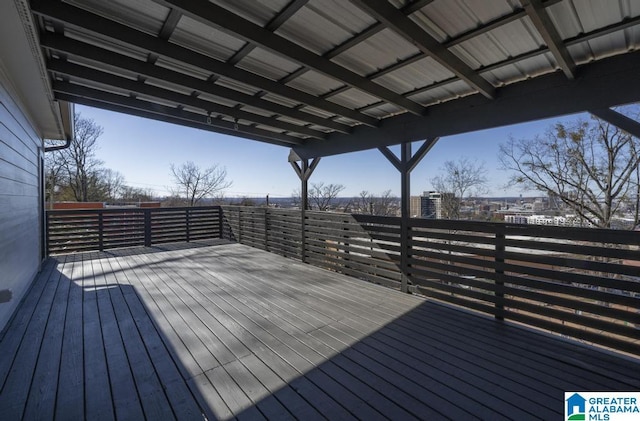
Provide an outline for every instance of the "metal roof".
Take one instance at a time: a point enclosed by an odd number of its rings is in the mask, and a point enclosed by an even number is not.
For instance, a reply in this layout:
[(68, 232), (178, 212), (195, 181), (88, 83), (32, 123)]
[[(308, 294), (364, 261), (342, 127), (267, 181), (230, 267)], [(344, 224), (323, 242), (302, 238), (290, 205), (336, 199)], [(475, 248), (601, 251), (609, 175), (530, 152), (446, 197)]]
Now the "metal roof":
[(55, 98), (291, 147), (302, 157), (321, 156), (429, 138), (575, 112), (640, 101), (640, 0), (293, 0), (33, 0), (30, 5), (40, 27), (40, 38)]

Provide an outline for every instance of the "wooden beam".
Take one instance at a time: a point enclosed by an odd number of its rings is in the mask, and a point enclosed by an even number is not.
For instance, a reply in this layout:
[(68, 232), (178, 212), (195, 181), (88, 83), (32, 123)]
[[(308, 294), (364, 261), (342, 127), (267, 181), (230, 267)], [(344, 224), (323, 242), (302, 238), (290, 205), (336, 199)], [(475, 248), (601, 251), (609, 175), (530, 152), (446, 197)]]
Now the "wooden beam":
[(351, 127), (322, 117), (291, 108), (247, 94), (191, 76), (117, 53), (60, 35), (46, 33), (41, 36), (41, 46), (54, 51), (61, 52), (88, 59), (94, 62), (170, 83), (200, 92), (205, 92), (215, 96), (258, 108), (307, 123), (329, 128), (344, 133), (351, 132)]
[(543, 4), (540, 0), (522, 0), (522, 4), (528, 16), (552, 53), (555, 59), (567, 78), (571, 79), (575, 78), (576, 65), (568, 50), (564, 44), (560, 35)]
[(236, 125), (231, 122), (187, 111), (134, 98), (60, 81), (55, 81), (52, 86), (56, 99), (113, 111), (196, 128), (228, 135), (289, 147), (300, 143), (302, 139), (245, 125)]
[(168, 7), (178, 8), (183, 13), (205, 24), (214, 26), (226, 32), (256, 44), (287, 59), (308, 67), (371, 95), (403, 108), (417, 115), (424, 115), (426, 110), (423, 106), (412, 101), (393, 91), (375, 83), (365, 77), (343, 67), (295, 43), (235, 14), (224, 8), (206, 0), (153, 0)]
[(383, 124), (375, 130), (362, 127), (356, 128), (351, 135), (330, 135), (326, 141), (306, 142), (293, 148), (302, 157), (326, 156), (392, 145), (404, 142), (452, 135), (565, 115), (640, 101), (640, 90), (638, 76), (640, 72), (640, 51), (611, 57), (580, 66), (580, 78), (572, 80), (557, 72), (516, 83), (498, 89), (499, 97), (494, 101), (477, 94), (429, 107), (429, 115), (422, 117), (405, 114), (385, 119)]
[[(309, 0), (292, 0), (289, 4), (284, 7), (265, 27), (266, 30), (273, 32), (283, 24), (299, 10), (307, 4)], [(230, 58), (227, 63), (235, 65), (254, 50), (256, 46), (254, 43), (248, 42)]]
[(640, 139), (640, 122), (634, 120), (616, 111), (606, 108), (596, 109), (589, 110), (589, 113), (617, 127), (622, 130), (627, 132), (633, 136)]
[(287, 86), (267, 78), (222, 62), (205, 55), (169, 42), (71, 5), (55, 0), (34, 0), (31, 4), (31, 9), (36, 15), (62, 22), (67, 25), (79, 27), (86, 31), (124, 43), (141, 50), (149, 52), (197, 67), (220, 76), (226, 77), (274, 94), (353, 120), (375, 128), (379, 124), (379, 120), (335, 103)]
[(318, 139), (322, 139), (326, 137), (324, 133), (286, 122), (277, 120), (273, 118), (241, 110), (234, 107), (226, 106), (167, 89), (162, 88), (105, 72), (58, 59), (50, 59), (47, 64), (48, 70), (75, 78), (97, 82), (103, 85), (108, 86), (138, 94), (145, 95), (163, 100), (204, 110), (206, 112), (224, 115), (236, 119), (240, 119), (285, 131), (297, 133), (304, 136), (311, 136)]
[(492, 99), (495, 94), (495, 88), (464, 62), (415, 23), (407, 17), (398, 9), (386, 0), (350, 0), (356, 5), (379, 21), (403, 37), (423, 52), (451, 71), (485, 96)]

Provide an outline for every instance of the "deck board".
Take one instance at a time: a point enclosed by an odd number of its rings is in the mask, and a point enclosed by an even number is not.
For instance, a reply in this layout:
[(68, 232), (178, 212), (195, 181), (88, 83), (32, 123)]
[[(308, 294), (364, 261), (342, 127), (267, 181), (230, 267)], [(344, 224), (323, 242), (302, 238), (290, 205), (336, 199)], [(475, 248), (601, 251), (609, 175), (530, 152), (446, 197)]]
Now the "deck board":
[[(12, 361), (11, 367), (8, 372), (0, 394), (0, 405), (2, 416), (8, 419), (21, 419), (24, 413), (26, 402), (32, 386), (32, 380), (36, 366), (48, 319), (58, 285), (59, 272), (53, 271), (50, 278), (45, 280), (45, 287), (36, 304), (25, 331), (17, 333), (15, 340), (20, 340), (19, 346), (13, 355), (1, 351), (0, 354)], [(23, 332), (23, 336), (18, 336)]]
[(307, 265), (246, 246), (219, 242), (60, 256), (45, 265), (2, 337), (0, 344), (0, 414), (15, 419), (221, 419), (310, 419), (555, 419), (562, 414), (564, 390), (639, 390), (640, 363), (632, 357), (625, 357), (392, 290)]
[[(69, 291), (60, 359), (60, 369), (57, 378), (57, 392), (55, 410), (55, 419), (84, 419), (84, 407), (76, 403), (83, 401), (85, 389), (84, 383), (83, 328), (83, 289), (69, 286)], [(76, 279), (81, 278), (77, 274), (82, 268), (73, 261), (66, 265), (70, 269), (70, 273), (63, 278), (65, 282), (70, 283), (69, 279)]]

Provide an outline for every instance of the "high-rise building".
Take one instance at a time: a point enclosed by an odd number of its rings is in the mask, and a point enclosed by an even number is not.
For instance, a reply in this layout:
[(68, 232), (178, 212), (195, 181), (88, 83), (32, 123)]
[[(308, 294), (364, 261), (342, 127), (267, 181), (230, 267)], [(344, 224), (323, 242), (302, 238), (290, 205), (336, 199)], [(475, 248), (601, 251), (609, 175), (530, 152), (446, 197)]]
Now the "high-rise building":
[(425, 191), (421, 197), (421, 217), (428, 219), (442, 219), (442, 194), (438, 192), (432, 191), (427, 192)]
[(422, 213), (421, 212), (421, 196), (411, 196), (410, 199), (410, 217), (415, 218), (421, 217)]

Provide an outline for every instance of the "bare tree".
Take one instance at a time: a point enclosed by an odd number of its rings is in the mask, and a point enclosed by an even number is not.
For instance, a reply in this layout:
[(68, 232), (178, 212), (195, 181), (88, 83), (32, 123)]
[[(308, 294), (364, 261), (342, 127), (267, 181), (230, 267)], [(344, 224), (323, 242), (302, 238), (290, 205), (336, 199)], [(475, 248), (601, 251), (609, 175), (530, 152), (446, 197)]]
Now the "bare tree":
[(323, 211), (328, 210), (332, 203), (341, 191), (345, 190), (345, 186), (341, 184), (330, 184), (326, 185), (323, 183), (312, 183), (308, 193), (311, 206), (315, 205), (318, 210)]
[(176, 196), (185, 197), (190, 207), (193, 206), (204, 198), (211, 198), (232, 185), (232, 181), (227, 180), (227, 173), (225, 168), (221, 168), (217, 164), (205, 169), (202, 169), (194, 163), (190, 161), (177, 167), (171, 163), (171, 171), (176, 187), (173, 192)]
[(580, 120), (567, 124), (558, 123), (548, 129), (544, 135), (529, 139), (511, 139), (500, 147), (499, 157), (503, 168), (512, 172), (510, 184), (551, 194), (579, 216), (580, 220), (601, 227), (610, 227), (613, 217), (622, 211), (625, 203), (638, 202), (638, 189), (636, 180), (640, 161), (640, 140), (612, 125), (593, 117), (589, 121)]
[(50, 191), (53, 191), (62, 184), (69, 190), (76, 201), (83, 202), (103, 199), (103, 192), (98, 189), (102, 161), (96, 158), (97, 144), (98, 138), (103, 134), (103, 128), (91, 119), (82, 118), (77, 112), (74, 116), (74, 138), (69, 148), (48, 153), (46, 158), (47, 166), (47, 176)]
[(65, 184), (66, 178), (64, 172), (63, 162), (58, 158), (62, 155), (57, 151), (56, 151), (46, 153), (44, 158), (45, 166), (45, 181), (46, 199), (53, 208), (53, 203), (55, 202), (57, 193)]
[(302, 206), (301, 201), (301, 190), (302, 189), (298, 188), (291, 193), (291, 197), (292, 205), (295, 207), (300, 207)]
[(395, 216), (397, 208), (393, 206), (397, 201), (397, 197), (392, 194), (390, 189), (383, 192), (378, 196), (375, 195), (365, 190), (364, 190), (359, 193), (356, 209), (356, 213), (384, 216)]
[(117, 171), (108, 168), (101, 170), (100, 177), (100, 181), (102, 184), (102, 188), (107, 199), (112, 200), (116, 200), (121, 198), (126, 187), (125, 183), (125, 179), (123, 175)]
[(147, 202), (153, 200), (154, 192), (150, 189), (144, 189), (125, 185), (124, 184), (120, 190), (120, 199), (126, 202)]
[(473, 195), (478, 196), (486, 193), (488, 180), (486, 176), (487, 171), (483, 163), (472, 161), (464, 157), (454, 161), (446, 161), (442, 170), (443, 174), (434, 177), (431, 182), (434, 189), (441, 193), (441, 212), (443, 218), (454, 219), (459, 219), (460, 215), (461, 203), (464, 198)]

